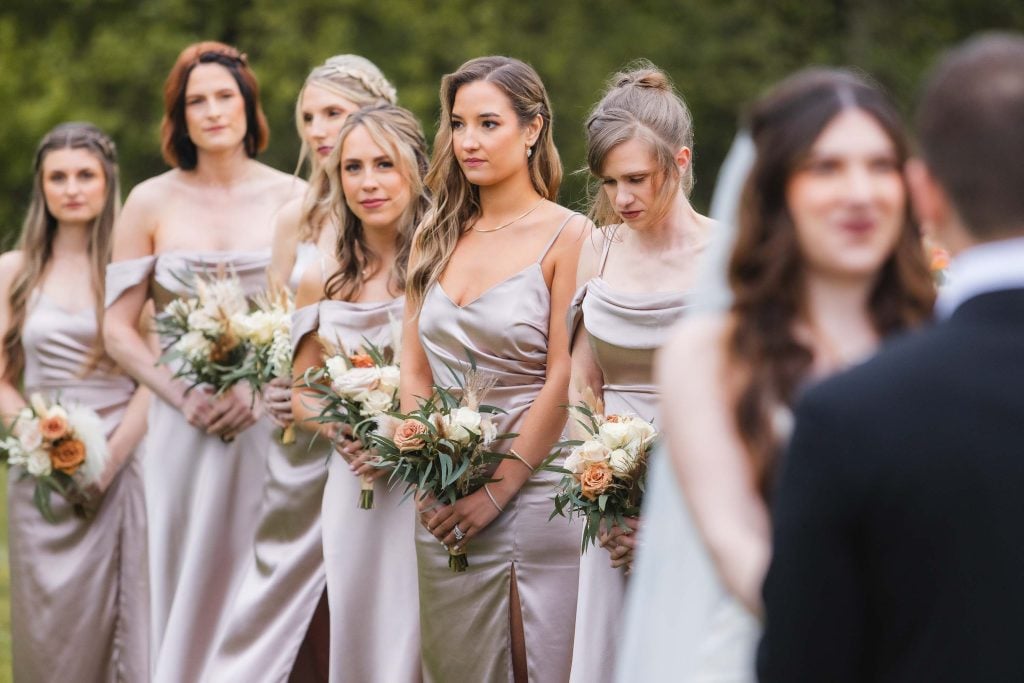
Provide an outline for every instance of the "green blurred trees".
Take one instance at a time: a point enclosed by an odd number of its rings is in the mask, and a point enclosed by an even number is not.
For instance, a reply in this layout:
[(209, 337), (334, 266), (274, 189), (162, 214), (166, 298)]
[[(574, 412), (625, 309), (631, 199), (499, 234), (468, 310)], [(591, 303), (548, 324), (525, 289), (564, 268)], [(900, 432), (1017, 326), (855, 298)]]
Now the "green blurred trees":
[[(633, 59), (644, 56), (669, 72), (693, 109), (696, 129), (697, 206), (706, 207), (717, 168), (731, 141), (742, 106), (775, 79), (808, 64), (848, 64), (863, 68), (887, 86), (904, 109), (911, 107), (921, 76), (940, 50), (980, 29), (1024, 29), (1024, 4), (1017, 0), (778, 0), (770, 4), (746, 0), (522, 0), (514, 2), (383, 0), (124, 0), (6, 0), (0, 12), (0, 231), (8, 240), (20, 224), (30, 189), (32, 154), (37, 141), (52, 125), (65, 120), (91, 120), (111, 133), (119, 145), (125, 192), (139, 180), (164, 170), (157, 145), (162, 83), (178, 51), (189, 42), (210, 37), (232, 43), (247, 52), (260, 80), (273, 135), (264, 160), (280, 169), (293, 170), (299, 145), (292, 120), (295, 95), (309, 69), (334, 53), (355, 52), (374, 60), (398, 87), (400, 102), (418, 114), (431, 139), (437, 119), (437, 88), (440, 76), (472, 56), (506, 53), (532, 63), (546, 81), (556, 114), (555, 136), (568, 172), (583, 166), (582, 122), (610, 74)], [(561, 201), (577, 205), (584, 200), (584, 174), (568, 174)]]

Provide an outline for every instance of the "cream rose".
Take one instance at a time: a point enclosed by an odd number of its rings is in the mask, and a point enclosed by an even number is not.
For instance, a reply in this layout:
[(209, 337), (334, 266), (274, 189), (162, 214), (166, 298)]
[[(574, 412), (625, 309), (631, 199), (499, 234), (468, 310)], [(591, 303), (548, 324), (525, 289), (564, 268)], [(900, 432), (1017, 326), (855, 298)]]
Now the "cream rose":
[(48, 452), (42, 449), (37, 449), (28, 453), (25, 464), (26, 469), (31, 475), (36, 477), (52, 475), (53, 466)]
[(609, 464), (616, 475), (622, 477), (628, 477), (636, 467), (637, 461), (636, 453), (631, 453), (630, 450), (620, 448), (612, 451), (609, 455)]
[(182, 354), (191, 359), (208, 357), (212, 350), (212, 344), (201, 332), (193, 330), (183, 335), (176, 343), (176, 347)]
[(374, 367), (369, 368), (351, 368), (337, 377), (333, 376), (332, 389), (342, 397), (353, 398), (364, 392), (371, 391), (376, 388), (379, 382), (379, 370)]
[(400, 380), (400, 372), (398, 367), (393, 365), (379, 367), (380, 377), (380, 389), (392, 393), (398, 391)]
[(394, 397), (393, 393), (377, 390), (367, 392), (365, 396), (361, 398), (362, 408), (361, 413), (366, 416), (375, 416), (391, 409)]
[(595, 439), (590, 439), (577, 446), (574, 450), (579, 456), (583, 462), (606, 462), (610, 453), (610, 449), (601, 442)]
[(447, 437), (463, 445), (467, 445), (472, 441), (473, 437), (481, 434), (481, 414), (465, 406), (456, 409), (442, 418), (445, 429), (445, 433)]
[(349, 367), (345, 359), (340, 356), (331, 356), (325, 360), (324, 366), (329, 376), (333, 379), (340, 377), (348, 371)]
[(241, 337), (259, 345), (266, 345), (272, 343), (276, 330), (282, 325), (281, 316), (269, 311), (256, 311), (250, 314), (242, 314), (232, 317), (232, 324)]
[(18, 439), (23, 450), (27, 453), (31, 452), (40, 447), (42, 444), (43, 437), (39, 427), (39, 420), (32, 418), (25, 420), (19, 419), (14, 430), (14, 434)]
[(583, 471), (585, 462), (578, 452), (578, 449), (573, 449), (564, 461), (564, 467), (572, 473), (579, 476)]
[(376, 425), (375, 430), (377, 434), (386, 439), (394, 440), (398, 428), (403, 422), (391, 415), (385, 414), (375, 416), (374, 421)]
[(608, 448), (613, 450), (624, 447), (630, 442), (631, 433), (631, 429), (628, 423), (621, 421), (613, 421), (609, 420), (600, 425), (598, 432), (598, 436), (603, 444)]

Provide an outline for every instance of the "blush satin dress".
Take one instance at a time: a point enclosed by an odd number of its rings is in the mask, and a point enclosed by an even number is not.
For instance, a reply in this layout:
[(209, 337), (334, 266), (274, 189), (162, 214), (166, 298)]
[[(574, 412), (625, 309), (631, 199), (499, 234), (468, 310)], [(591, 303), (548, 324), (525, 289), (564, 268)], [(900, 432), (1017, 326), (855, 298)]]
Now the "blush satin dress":
[[(547, 522), (553, 507), (552, 498), (559, 474), (536, 472), (492, 523), (467, 545), (468, 571), (454, 574), (448, 567), (448, 553), (422, 525), (416, 525), (416, 550), (418, 561), (424, 679), (438, 683), (461, 681), (503, 682), (512, 680), (510, 616), (510, 593), (513, 577), (517, 585), (523, 621), (529, 678), (532, 683), (563, 682), (569, 677), (579, 568), (579, 530), (559, 519)], [(546, 381), (551, 300), (540, 264), (572, 215), (563, 222), (535, 262), (485, 291), (477, 299), (458, 307), (437, 282), (427, 290), (419, 316), (419, 335), (437, 385), (454, 386), (450, 369), (466, 369), (469, 349), (480, 371), (493, 376), (497, 382), (484, 401), (508, 411), (496, 417), (499, 432), (515, 432)]]

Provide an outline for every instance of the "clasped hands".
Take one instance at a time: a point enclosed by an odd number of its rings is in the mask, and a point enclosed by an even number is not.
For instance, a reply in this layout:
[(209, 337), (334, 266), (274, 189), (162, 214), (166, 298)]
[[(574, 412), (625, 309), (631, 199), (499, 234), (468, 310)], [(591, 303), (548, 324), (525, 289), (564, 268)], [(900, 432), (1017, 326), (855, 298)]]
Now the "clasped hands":
[[(499, 516), (499, 511), (482, 487), (476, 491), (457, 500), (454, 505), (442, 505), (434, 496), (427, 494), (417, 498), (417, 505), (421, 524), (436, 538), (447, 547), (456, 551), (463, 550), (472, 538), (477, 535)], [(458, 539), (454, 528), (457, 524), (461, 533)]]
[(598, 543), (609, 552), (611, 559), (612, 568), (626, 567), (626, 575), (631, 572), (634, 556), (634, 552), (637, 546), (637, 534), (640, 524), (639, 518), (635, 517), (624, 517), (627, 529), (617, 525), (609, 526), (603, 526), (598, 536)]
[(257, 421), (262, 413), (262, 402), (254, 400), (254, 396), (248, 386), (238, 384), (217, 396), (209, 386), (197, 386), (186, 394), (181, 410), (189, 424), (211, 435), (219, 436), (223, 441), (228, 442)]

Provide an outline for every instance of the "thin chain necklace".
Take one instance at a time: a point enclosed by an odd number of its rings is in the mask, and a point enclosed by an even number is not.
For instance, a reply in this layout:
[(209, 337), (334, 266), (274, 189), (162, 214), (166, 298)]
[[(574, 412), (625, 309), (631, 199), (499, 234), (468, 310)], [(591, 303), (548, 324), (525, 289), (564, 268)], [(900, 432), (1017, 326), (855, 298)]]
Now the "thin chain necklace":
[(480, 233), (492, 233), (503, 229), (513, 224), (526, 217), (539, 207), (544, 201), (543, 196), (540, 201), (525, 212), (519, 216), (503, 224), (491, 229), (479, 229), (474, 225), (470, 227), (473, 230)]

